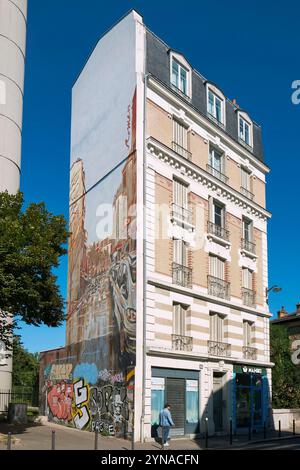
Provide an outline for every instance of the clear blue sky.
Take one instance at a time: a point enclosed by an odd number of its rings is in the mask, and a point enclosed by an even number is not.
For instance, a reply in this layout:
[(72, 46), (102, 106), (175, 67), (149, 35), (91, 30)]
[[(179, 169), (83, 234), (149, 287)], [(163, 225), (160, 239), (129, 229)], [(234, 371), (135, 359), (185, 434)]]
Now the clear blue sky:
[[(268, 178), (267, 191), (267, 205), (273, 216), (269, 226), (269, 284), (278, 283), (283, 289), (282, 293), (271, 295), (270, 306), (274, 313), (284, 304), (288, 310), (293, 310), (296, 302), (300, 301), (299, 282), (299, 242), (300, 222), (298, 204), (300, 163), (299, 158), (300, 105), (296, 106), (291, 103), (291, 82), (300, 78), (299, 57), (300, 32), (299, 27), (300, 3), (295, 1), (273, 2), (256, 0), (251, 2), (200, 0), (195, 1), (159, 0), (142, 1), (112, 0), (108, 2), (97, 0), (29, 0), (26, 75), (25, 90), (21, 189), (25, 194), (26, 202), (44, 200), (51, 211), (61, 213), (68, 217), (71, 87), (97, 39), (129, 9), (134, 8), (141, 13), (147, 26), (172, 47), (183, 52), (188, 59), (204, 76), (217, 83), (229, 98), (236, 98), (239, 105), (247, 110), (254, 119), (262, 125), (266, 161), (272, 170)], [(65, 341), (65, 329), (36, 328), (25, 326), (21, 331), (24, 343), (29, 350), (36, 351), (63, 345)], [(66, 295), (67, 261), (65, 256), (58, 271), (59, 281), (64, 296)]]

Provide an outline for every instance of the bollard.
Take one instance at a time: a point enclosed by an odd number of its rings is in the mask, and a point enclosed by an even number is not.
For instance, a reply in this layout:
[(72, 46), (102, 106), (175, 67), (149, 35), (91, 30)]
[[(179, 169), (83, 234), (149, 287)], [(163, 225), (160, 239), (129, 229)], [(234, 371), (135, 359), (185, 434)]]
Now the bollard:
[(278, 436), (280, 439), (281, 435), (281, 420), (279, 420), (278, 425)]
[(252, 434), (251, 423), (249, 424), (248, 435), (248, 440), (251, 440), (252, 438)]
[(11, 450), (12, 436), (11, 432), (8, 432), (7, 439), (7, 450)]
[(205, 421), (205, 448), (208, 449), (208, 419), (206, 416)]
[(232, 418), (230, 418), (230, 445), (232, 445), (233, 441), (232, 425)]
[(165, 445), (164, 440), (164, 433), (165, 435), (164, 430), (164, 426), (162, 426), (162, 439), (161, 437), (162, 441), (162, 448), (164, 451), (164, 443)]
[(266, 421), (264, 421), (263, 431), (264, 435), (264, 439), (266, 439), (267, 435), (266, 437)]
[(97, 429), (95, 432), (94, 448), (94, 450), (98, 450), (98, 438), (99, 434)]
[(51, 445), (51, 450), (55, 450), (55, 432), (56, 431), (52, 430), (52, 434)]
[(295, 419), (293, 419), (293, 435), (297, 434), (296, 433), (295, 426)]

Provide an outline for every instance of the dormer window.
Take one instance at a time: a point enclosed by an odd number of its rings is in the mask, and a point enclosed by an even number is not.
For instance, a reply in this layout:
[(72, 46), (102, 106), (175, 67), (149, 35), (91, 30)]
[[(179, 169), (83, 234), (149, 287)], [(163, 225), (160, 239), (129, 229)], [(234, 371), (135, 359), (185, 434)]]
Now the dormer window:
[(207, 112), (209, 117), (223, 127), (225, 124), (225, 97), (216, 87), (212, 85), (207, 85)]
[(253, 145), (252, 136), (252, 123), (249, 117), (246, 113), (241, 113), (241, 111), (238, 115), (238, 119), (239, 137), (240, 141), (250, 147), (254, 146)]
[(191, 70), (189, 65), (182, 55), (179, 54), (171, 53), (171, 84), (174, 89), (178, 92), (182, 94), (186, 97), (191, 97)]

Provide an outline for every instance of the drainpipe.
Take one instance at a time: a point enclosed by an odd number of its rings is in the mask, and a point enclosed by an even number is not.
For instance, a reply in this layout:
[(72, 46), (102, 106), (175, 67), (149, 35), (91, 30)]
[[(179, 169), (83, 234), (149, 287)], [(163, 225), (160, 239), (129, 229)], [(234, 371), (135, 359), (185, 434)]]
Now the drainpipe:
[[(146, 299), (147, 289), (146, 285), (147, 281), (146, 270), (146, 211), (144, 210), (143, 225), (143, 367), (142, 374), (143, 372), (142, 381), (142, 404), (141, 427), (141, 441), (144, 442), (145, 438), (144, 428), (145, 418), (145, 399), (146, 377)], [(146, 131), (147, 127), (146, 123), (147, 95), (147, 90), (149, 73), (145, 73), (144, 78), (144, 106), (143, 129), (143, 196), (143, 200), (144, 208), (145, 210), (146, 196)], [(146, 52), (145, 57), (144, 70), (146, 70)], [(145, 37), (145, 46), (144, 50), (146, 51), (146, 34)]]

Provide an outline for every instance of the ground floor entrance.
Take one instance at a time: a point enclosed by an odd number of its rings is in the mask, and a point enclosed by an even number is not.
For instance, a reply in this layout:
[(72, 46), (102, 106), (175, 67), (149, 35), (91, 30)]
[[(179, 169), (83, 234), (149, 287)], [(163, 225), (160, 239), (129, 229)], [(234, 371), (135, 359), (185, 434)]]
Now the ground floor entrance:
[(236, 430), (247, 428), (255, 429), (262, 428), (264, 424), (268, 425), (269, 391), (269, 385), (265, 369), (245, 366), (234, 366), (233, 383), (233, 411), (234, 423)]
[(194, 371), (159, 368), (152, 368), (151, 403), (151, 433), (152, 437), (157, 437), (159, 422), (159, 414), (166, 403), (170, 403), (172, 416), (175, 426), (171, 430), (171, 435), (176, 436), (180, 436), (197, 433), (199, 432), (199, 371)]

